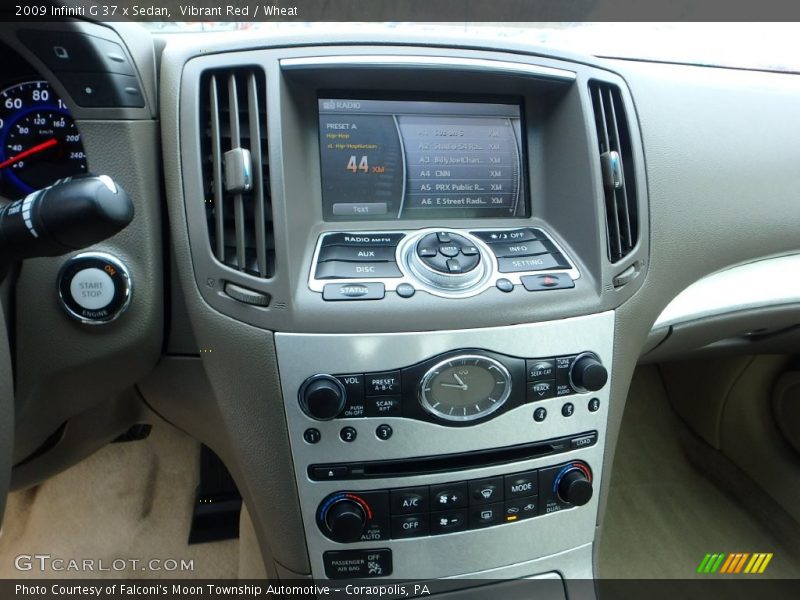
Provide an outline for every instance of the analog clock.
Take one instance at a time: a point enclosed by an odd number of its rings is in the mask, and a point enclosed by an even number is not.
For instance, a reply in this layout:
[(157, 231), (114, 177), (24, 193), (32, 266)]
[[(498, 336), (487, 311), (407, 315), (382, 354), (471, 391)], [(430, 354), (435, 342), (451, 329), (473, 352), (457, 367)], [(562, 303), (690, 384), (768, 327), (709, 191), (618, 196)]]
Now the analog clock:
[(436, 418), (451, 421), (469, 421), (483, 418), (499, 409), (507, 400), (511, 391), (511, 377), (506, 367), (497, 360), (485, 356), (470, 354), (465, 354), (448, 358), (435, 365), (426, 372), (420, 384), (419, 397), (422, 407)]

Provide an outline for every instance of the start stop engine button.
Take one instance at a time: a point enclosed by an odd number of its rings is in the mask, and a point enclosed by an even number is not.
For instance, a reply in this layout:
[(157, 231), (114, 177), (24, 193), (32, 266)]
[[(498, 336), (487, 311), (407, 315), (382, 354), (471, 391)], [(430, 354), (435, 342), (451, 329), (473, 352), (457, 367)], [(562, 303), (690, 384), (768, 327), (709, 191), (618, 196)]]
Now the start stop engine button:
[(114, 283), (110, 275), (101, 269), (92, 267), (77, 272), (70, 283), (70, 294), (72, 299), (83, 308), (90, 310), (96, 310), (107, 307), (113, 300), (114, 294)]
[(63, 308), (69, 316), (83, 323), (90, 324), (106, 323), (114, 320), (128, 307), (131, 295), (131, 285), (129, 273), (123, 263), (115, 257), (104, 253), (83, 253), (70, 258), (61, 269), (58, 279), (58, 295)]

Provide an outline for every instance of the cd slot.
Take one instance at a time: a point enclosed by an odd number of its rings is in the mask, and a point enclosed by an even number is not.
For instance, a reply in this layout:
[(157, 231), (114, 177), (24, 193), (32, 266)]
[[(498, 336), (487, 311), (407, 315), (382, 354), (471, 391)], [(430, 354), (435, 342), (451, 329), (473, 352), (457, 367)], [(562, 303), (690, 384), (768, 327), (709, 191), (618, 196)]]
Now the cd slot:
[(575, 435), (537, 442), (505, 447), (462, 453), (414, 458), (329, 464), (317, 464), (309, 466), (308, 475), (311, 480), (318, 481), (368, 479), (402, 477), (460, 471), (511, 463), (557, 454), (594, 445), (597, 441), (597, 431), (591, 431)]

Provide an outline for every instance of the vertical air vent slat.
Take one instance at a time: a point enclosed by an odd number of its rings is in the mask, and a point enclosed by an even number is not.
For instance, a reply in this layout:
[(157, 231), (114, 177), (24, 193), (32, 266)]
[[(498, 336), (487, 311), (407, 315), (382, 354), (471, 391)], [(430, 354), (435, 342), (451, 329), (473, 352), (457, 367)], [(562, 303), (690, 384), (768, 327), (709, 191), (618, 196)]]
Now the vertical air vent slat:
[[(253, 168), (253, 192), (255, 201), (254, 214), (257, 265), (259, 269), (259, 275), (264, 278), (267, 274), (266, 243), (264, 208), (263, 174), (260, 168)], [(255, 157), (262, 157), (260, 124), (259, 119), (249, 118), (250, 132), (251, 154)], [(250, 115), (258, 115), (259, 101), (256, 77), (252, 72), (248, 78), (248, 110)]]
[(618, 87), (607, 83), (592, 81), (589, 86), (593, 104), (605, 198), (608, 247), (609, 260), (616, 262), (628, 255), (638, 242), (638, 215), (632, 157), (630, 132), (626, 119), (621, 93)]
[[(246, 265), (245, 242), (245, 222), (242, 192), (237, 187), (233, 195), (234, 205), (234, 225), (237, 265), (239, 270), (245, 270)], [(229, 77), (228, 84), (230, 135), (230, 149), (237, 149), (241, 147), (240, 120), (236, 75), (232, 73)]]
[(227, 69), (218, 69), (204, 74), (201, 84), (205, 92), (201, 94), (201, 147), (203, 158), (202, 172), (206, 201), (206, 211), (210, 243), (218, 260), (230, 268), (267, 279), (274, 275), (274, 239), (269, 182), (269, 168), (266, 119), (266, 84), (263, 70), (259, 67), (238, 67)]
[(221, 137), (219, 116), (220, 112), (216, 77), (212, 76), (210, 80), (209, 91), (211, 138), (212, 166), (213, 196), (215, 213), (214, 217), (216, 236), (216, 256), (220, 261), (224, 261), (225, 251), (222, 174)]

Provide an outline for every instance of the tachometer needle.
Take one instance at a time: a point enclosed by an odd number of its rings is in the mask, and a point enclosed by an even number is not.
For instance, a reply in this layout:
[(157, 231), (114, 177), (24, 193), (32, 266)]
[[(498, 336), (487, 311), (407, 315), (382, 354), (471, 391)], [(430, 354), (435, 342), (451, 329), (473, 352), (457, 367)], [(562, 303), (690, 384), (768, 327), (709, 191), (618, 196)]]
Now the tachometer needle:
[(0, 163), (0, 170), (12, 165), (27, 157), (51, 147), (52, 147), (58, 144), (58, 140), (55, 138), (51, 138), (51, 139), (36, 145), (13, 156)]

